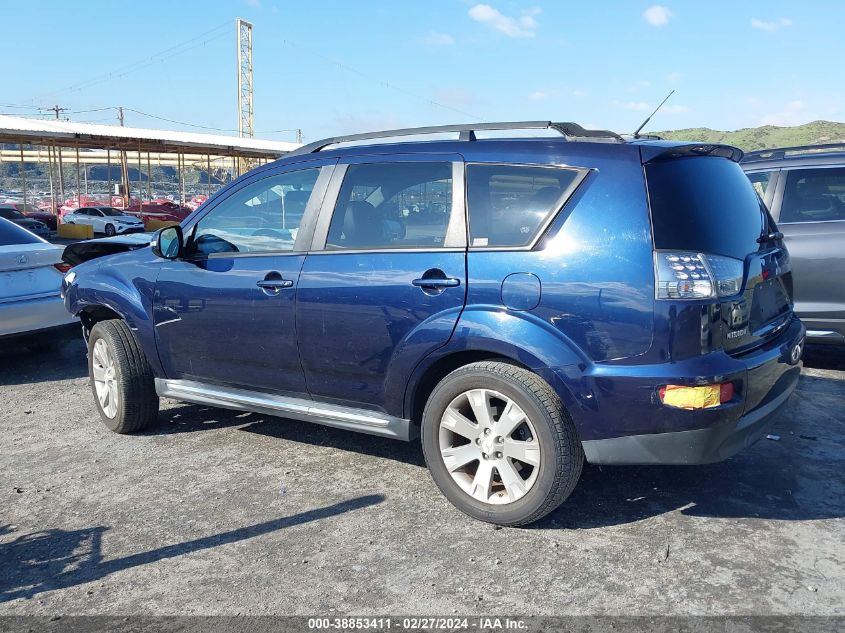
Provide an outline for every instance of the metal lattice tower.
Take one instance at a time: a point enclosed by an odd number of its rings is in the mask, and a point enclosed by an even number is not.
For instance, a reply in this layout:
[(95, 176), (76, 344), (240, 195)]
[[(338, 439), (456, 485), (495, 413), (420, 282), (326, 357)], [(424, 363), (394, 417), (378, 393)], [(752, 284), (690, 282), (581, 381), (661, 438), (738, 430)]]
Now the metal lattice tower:
[(254, 134), (253, 111), (253, 51), (252, 24), (238, 17), (236, 21), (237, 35), (237, 56), (238, 78), (237, 90), (238, 96), (238, 111), (239, 121), (238, 125), (239, 135), (252, 138)]

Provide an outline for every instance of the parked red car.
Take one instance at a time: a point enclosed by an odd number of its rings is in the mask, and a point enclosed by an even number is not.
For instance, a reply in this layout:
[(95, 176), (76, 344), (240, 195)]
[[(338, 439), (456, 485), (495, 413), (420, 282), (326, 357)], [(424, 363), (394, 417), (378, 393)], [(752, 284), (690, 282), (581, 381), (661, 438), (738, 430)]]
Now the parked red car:
[(55, 214), (51, 213), (49, 209), (42, 209), (30, 203), (26, 203), (11, 202), (2, 204), (7, 207), (12, 207), (27, 217), (41, 222), (47, 225), (53, 231), (57, 230), (57, 219)]

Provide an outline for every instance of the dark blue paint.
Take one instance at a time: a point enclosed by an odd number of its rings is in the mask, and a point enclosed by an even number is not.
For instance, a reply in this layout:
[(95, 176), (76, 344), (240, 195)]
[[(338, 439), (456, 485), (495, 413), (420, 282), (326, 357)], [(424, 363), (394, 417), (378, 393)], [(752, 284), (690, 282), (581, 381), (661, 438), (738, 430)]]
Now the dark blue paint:
[[(65, 291), (67, 308), (75, 315), (94, 306), (106, 306), (130, 323), (157, 376), (196, 379), (362, 407), (408, 418), (418, 409), (417, 390), (432, 369), (455, 355), (498, 356), (520, 363), (543, 377), (556, 390), (584, 440), (701, 428), (741, 416), (773, 398), (797, 369), (788, 362), (788, 353), (805, 331), (797, 319), (773, 342), (741, 355), (725, 353), (720, 318), (732, 303), (655, 301), (651, 227), (641, 160), (673, 145), (666, 143), (574, 143), (547, 139), (422, 143), (349, 148), (321, 152), (318, 159), (303, 155), (260, 167), (221, 191), (183, 223), (186, 233), (200, 217), (238, 188), (281, 170), (334, 163), (395, 160), (398, 152), (405, 158), (567, 165), (591, 170), (584, 183), (552, 223), (535, 250), (490, 251), (466, 249), (407, 252), (291, 254), (210, 258), (205, 261), (164, 262), (147, 248), (78, 265), (76, 281)], [(736, 399), (718, 408), (693, 413), (660, 406), (656, 388), (667, 383), (698, 384), (728, 380), (736, 381)], [(411, 283), (433, 267), (461, 283), (434, 293)], [(274, 270), (295, 284), (275, 297), (264, 295), (255, 283)]]

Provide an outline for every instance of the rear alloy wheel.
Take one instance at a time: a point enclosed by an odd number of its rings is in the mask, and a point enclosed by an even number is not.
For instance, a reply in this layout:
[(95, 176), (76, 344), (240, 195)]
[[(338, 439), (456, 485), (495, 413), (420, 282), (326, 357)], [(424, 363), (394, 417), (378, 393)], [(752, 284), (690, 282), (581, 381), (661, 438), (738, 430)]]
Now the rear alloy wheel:
[(563, 409), (557, 395), (547, 383), (531, 371), (503, 362), (485, 361), (468, 365), (449, 374), (434, 390), (423, 413), (422, 440), (426, 461), (436, 484), (452, 503), (470, 516), (496, 524), (515, 526), (528, 524), (551, 512), (567, 498), (578, 481), (583, 463), (583, 453), (572, 423)]
[(115, 227), (111, 224), (107, 224), (105, 227), (105, 234), (110, 237), (115, 235), (116, 231)]
[(157, 419), (159, 399), (155, 391), (153, 374), (140, 347), (128, 326), (121, 320), (108, 320), (94, 324), (89, 337), (89, 373), (96, 404), (102, 420), (110, 430), (123, 434), (141, 431)]

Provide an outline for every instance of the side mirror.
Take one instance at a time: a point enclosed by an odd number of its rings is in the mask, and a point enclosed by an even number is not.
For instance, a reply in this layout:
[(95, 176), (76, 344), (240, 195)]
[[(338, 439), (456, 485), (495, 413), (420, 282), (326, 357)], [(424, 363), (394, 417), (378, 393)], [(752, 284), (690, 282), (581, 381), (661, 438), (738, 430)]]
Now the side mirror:
[(172, 260), (178, 258), (182, 255), (184, 250), (183, 233), (180, 225), (173, 225), (161, 229), (156, 232), (151, 242), (151, 246), (153, 253), (159, 257)]

